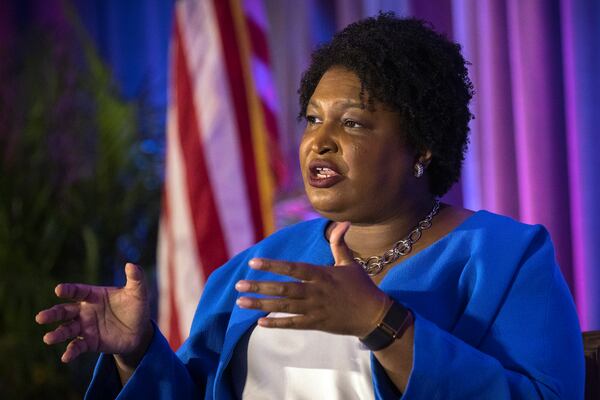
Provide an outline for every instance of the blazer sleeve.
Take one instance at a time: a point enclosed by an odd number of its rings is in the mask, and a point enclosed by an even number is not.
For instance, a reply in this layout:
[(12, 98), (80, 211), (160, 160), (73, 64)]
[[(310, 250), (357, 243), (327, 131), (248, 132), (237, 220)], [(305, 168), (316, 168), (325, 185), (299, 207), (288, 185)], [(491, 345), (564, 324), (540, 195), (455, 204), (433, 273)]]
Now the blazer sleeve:
[(202, 398), (199, 384), (189, 372), (187, 367), (171, 349), (167, 341), (155, 325), (154, 337), (146, 353), (127, 384), (122, 387), (114, 361), (113, 355), (101, 354), (98, 361), (90, 384), (85, 397), (87, 399), (100, 399), (115, 398), (119, 399), (178, 398)]
[[(372, 357), (373, 376), (376, 398), (385, 399), (582, 399), (585, 379), (583, 348), (580, 329), (571, 295), (555, 261), (553, 246), (545, 229), (538, 227), (538, 232), (522, 256), (513, 278), (505, 290), (493, 317), (491, 325), (486, 326), (481, 340), (475, 343), (468, 344), (452, 331), (446, 331), (417, 313), (415, 315), (414, 354), (412, 371), (404, 394), (399, 393), (375, 358)], [(502, 268), (502, 265), (489, 264), (488, 268)]]
[(212, 398), (212, 389), (225, 334), (236, 296), (233, 286), (243, 273), (241, 266), (246, 258), (243, 252), (212, 273), (206, 283), (201, 300), (196, 310), (189, 336), (176, 353), (172, 351), (168, 343), (156, 325), (150, 346), (128, 382), (122, 387), (113, 356), (101, 353), (84, 399), (104, 399), (108, 398), (125, 399), (191, 399)]

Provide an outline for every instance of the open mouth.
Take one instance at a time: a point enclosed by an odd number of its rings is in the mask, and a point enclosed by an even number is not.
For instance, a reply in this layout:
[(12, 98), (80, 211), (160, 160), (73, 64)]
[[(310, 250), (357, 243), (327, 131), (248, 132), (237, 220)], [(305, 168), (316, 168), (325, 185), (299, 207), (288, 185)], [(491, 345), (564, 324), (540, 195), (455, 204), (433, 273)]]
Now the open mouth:
[(339, 174), (331, 169), (326, 167), (316, 167), (314, 173), (315, 177), (319, 179), (323, 179), (331, 177)]
[(341, 181), (343, 177), (340, 173), (337, 166), (333, 163), (325, 160), (312, 160), (309, 165), (309, 184), (314, 187), (323, 188), (331, 187)]

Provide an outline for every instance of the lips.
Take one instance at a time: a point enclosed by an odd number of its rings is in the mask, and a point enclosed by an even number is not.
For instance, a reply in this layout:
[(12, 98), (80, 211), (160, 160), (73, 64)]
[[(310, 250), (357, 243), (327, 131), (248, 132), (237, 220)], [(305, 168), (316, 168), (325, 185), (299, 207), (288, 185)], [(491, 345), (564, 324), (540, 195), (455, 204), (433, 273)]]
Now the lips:
[(308, 181), (311, 186), (318, 188), (327, 188), (332, 186), (344, 179), (339, 170), (336, 164), (330, 161), (321, 159), (317, 159), (309, 162), (309, 174)]

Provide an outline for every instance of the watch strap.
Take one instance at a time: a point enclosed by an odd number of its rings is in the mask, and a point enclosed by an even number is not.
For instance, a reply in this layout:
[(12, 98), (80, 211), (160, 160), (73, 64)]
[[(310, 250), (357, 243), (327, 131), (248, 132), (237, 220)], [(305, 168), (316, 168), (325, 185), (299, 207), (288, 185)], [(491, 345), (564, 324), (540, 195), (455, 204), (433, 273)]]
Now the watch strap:
[(372, 332), (360, 340), (369, 350), (374, 351), (382, 350), (392, 344), (397, 338), (401, 337), (407, 328), (412, 324), (413, 320), (412, 313), (406, 308), (393, 301), (383, 319)]

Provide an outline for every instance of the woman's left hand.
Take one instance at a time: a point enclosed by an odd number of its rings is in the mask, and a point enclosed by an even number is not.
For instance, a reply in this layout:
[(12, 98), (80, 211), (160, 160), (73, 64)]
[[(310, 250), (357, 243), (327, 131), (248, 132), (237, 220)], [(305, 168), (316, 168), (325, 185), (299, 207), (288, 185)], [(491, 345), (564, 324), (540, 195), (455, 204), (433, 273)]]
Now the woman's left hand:
[(236, 301), (239, 307), (257, 309), (267, 312), (278, 312), (296, 314), (288, 317), (267, 317), (259, 319), (258, 326), (277, 328), (317, 330), (333, 333), (363, 337), (369, 334), (377, 325), (391, 301), (387, 295), (378, 288), (359, 264), (354, 261), (350, 250), (345, 243), (344, 236), (350, 225), (349, 223), (338, 223), (331, 232), (330, 243), (336, 266), (330, 269), (304, 263), (280, 261), (267, 259), (252, 259), (249, 264), (253, 269), (271, 272), (299, 279), (294, 282), (255, 281), (245, 280), (239, 281), (235, 287), (239, 292), (256, 293), (274, 297), (269, 298), (241, 297)]

